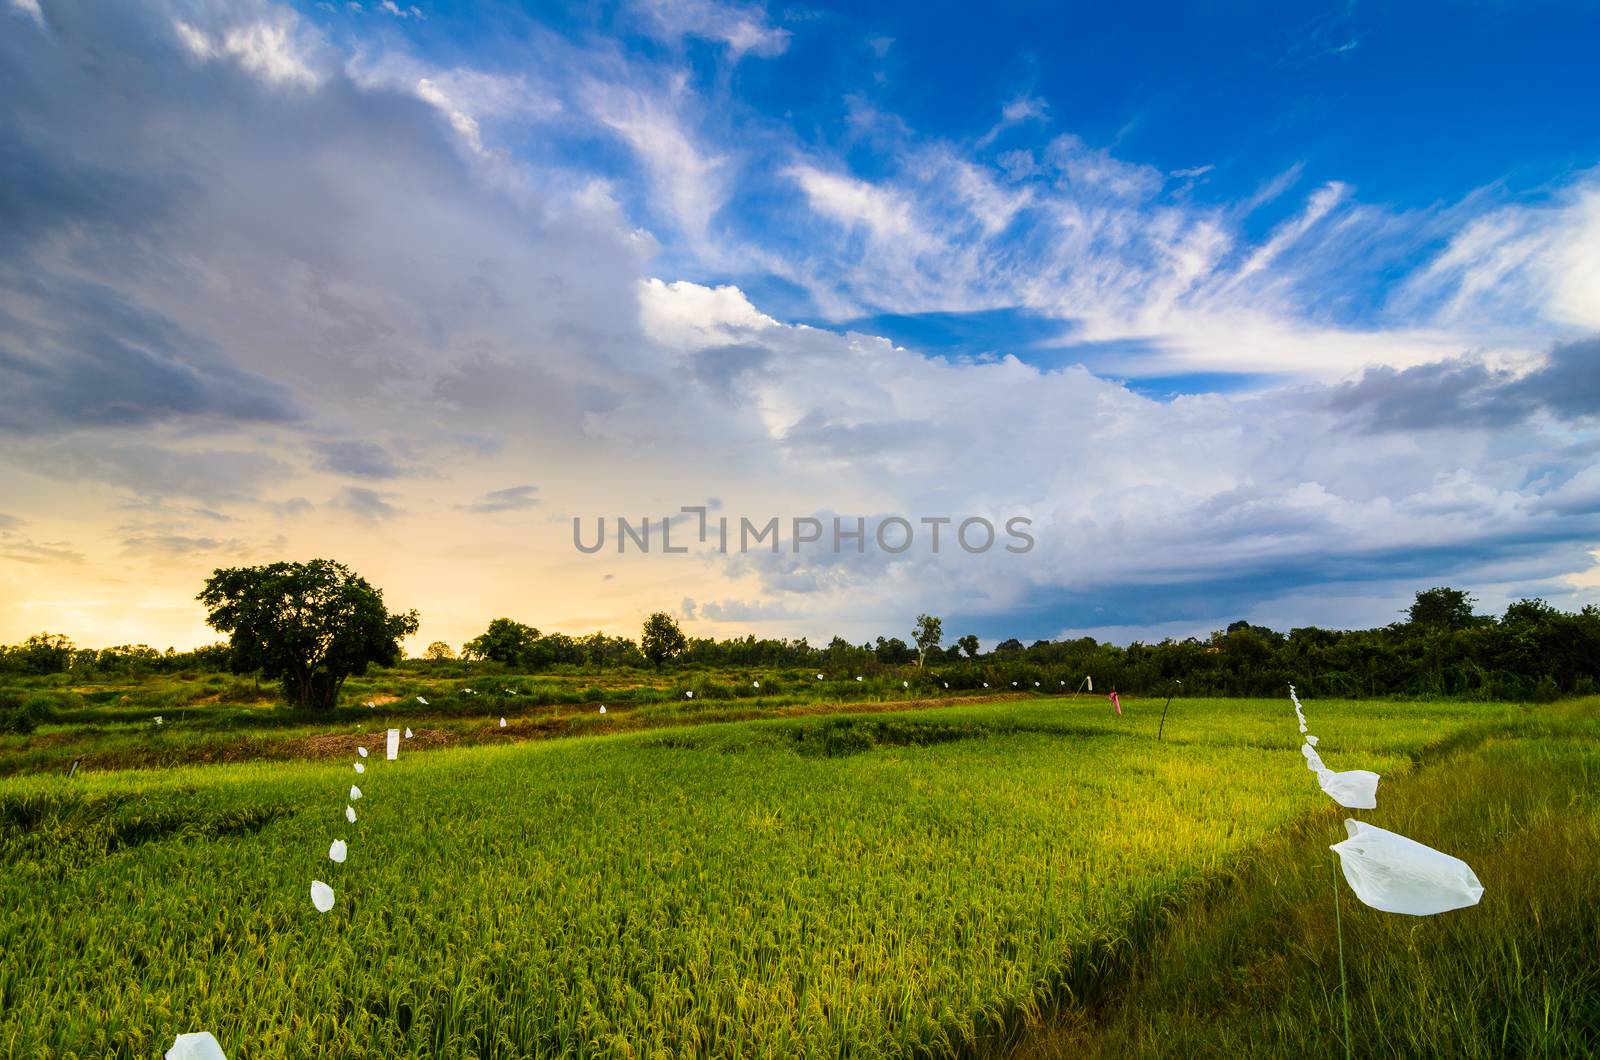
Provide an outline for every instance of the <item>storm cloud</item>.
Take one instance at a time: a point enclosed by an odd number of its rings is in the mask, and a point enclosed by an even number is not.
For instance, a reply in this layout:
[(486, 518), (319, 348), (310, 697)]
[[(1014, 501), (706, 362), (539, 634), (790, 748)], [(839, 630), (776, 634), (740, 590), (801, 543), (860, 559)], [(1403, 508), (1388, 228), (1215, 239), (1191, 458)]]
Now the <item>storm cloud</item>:
[(1381, 366), (1369, 368), (1356, 380), (1337, 386), (1328, 398), (1329, 408), (1347, 415), (1364, 430), (1375, 431), (1503, 428), (1542, 413), (1567, 421), (1600, 417), (1600, 337), (1556, 345), (1539, 366), (1524, 372), (1492, 368), (1479, 359), (1469, 358), (1420, 365), (1400, 370)]

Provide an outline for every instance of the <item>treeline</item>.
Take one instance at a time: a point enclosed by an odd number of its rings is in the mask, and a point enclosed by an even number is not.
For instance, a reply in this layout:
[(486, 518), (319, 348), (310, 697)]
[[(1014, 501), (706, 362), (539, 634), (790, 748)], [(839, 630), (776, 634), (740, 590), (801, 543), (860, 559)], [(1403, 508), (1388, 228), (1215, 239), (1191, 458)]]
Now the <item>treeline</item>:
[[(821, 646), (802, 639), (684, 637), (667, 615), (652, 615), (639, 641), (602, 634), (574, 638), (499, 618), (458, 654), (439, 641), (400, 667), (443, 676), (467, 676), (495, 669), (530, 673), (658, 667), (747, 671), (815, 671), (835, 678), (899, 676), (951, 690), (1074, 689), (1091, 675), (1096, 689), (1157, 696), (1179, 687), (1187, 695), (1276, 696), (1291, 682), (1308, 696), (1363, 698), (1396, 696), (1539, 700), (1600, 690), (1600, 607), (1567, 613), (1538, 600), (1520, 600), (1498, 617), (1475, 615), (1472, 597), (1458, 589), (1438, 588), (1418, 593), (1406, 620), (1379, 629), (1344, 631), (1301, 626), (1286, 633), (1240, 621), (1207, 637), (1116, 646), (1087, 637), (1064, 641), (1005, 641), (984, 653), (973, 636), (927, 647), (922, 667), (917, 666), (918, 648), (896, 637), (858, 645), (837, 637)], [(0, 652), (0, 671), (22, 674), (77, 673), (111, 675), (230, 669), (230, 651), (226, 645), (163, 654), (145, 646), (80, 651), (64, 637), (41, 635)]]
[(181, 652), (170, 647), (163, 651), (144, 645), (125, 645), (101, 649), (79, 648), (65, 635), (44, 633), (35, 635), (18, 645), (0, 647), (0, 674), (31, 676), (70, 672), (111, 676), (120, 675), (138, 676), (161, 673), (192, 672), (225, 672), (229, 669), (230, 649), (227, 644), (215, 644)]
[[(893, 636), (858, 646), (836, 636), (827, 645), (812, 645), (804, 638), (684, 638), (680, 649), (664, 653), (678, 667), (747, 670), (813, 669), (827, 675), (879, 677), (908, 670), (952, 689), (1073, 688), (1090, 675), (1100, 690), (1112, 688), (1132, 694), (1167, 694), (1179, 682), (1186, 695), (1279, 696), (1290, 682), (1309, 695), (1350, 698), (1429, 696), (1528, 701), (1595, 692), (1600, 684), (1600, 609), (1592, 605), (1571, 614), (1539, 600), (1519, 600), (1499, 618), (1474, 614), (1474, 599), (1464, 591), (1443, 587), (1418, 592), (1405, 620), (1379, 629), (1346, 631), (1301, 626), (1286, 633), (1240, 621), (1207, 637), (1117, 646), (1090, 638), (1024, 643), (1011, 638), (982, 653), (976, 636), (962, 636), (951, 645), (929, 647), (921, 671), (915, 669), (919, 648)], [(635, 641), (598, 634), (583, 639), (544, 633), (508, 619), (497, 619), (484, 634), (463, 646), (462, 672), (489, 661), (514, 669), (645, 666), (646, 654)], [(455, 653), (436, 642), (428, 666), (449, 665)], [(647, 629), (643, 642), (657, 656), (651, 642), (660, 633)]]

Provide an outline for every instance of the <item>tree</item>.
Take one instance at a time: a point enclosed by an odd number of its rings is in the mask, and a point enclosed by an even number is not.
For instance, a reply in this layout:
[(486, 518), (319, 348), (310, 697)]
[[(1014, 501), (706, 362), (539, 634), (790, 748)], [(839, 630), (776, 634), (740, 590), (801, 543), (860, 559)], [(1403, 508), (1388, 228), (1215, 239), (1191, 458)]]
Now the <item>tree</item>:
[(914, 638), (918, 653), (918, 667), (922, 667), (930, 650), (937, 648), (942, 640), (942, 622), (940, 618), (926, 614), (922, 614), (917, 617)]
[(978, 636), (969, 634), (958, 639), (956, 643), (959, 648), (966, 653), (968, 659), (975, 659), (979, 652), (980, 644)]
[(687, 641), (676, 621), (668, 613), (656, 612), (649, 616), (643, 627), (640, 640), (640, 650), (652, 665), (658, 668), (665, 662), (682, 652), (687, 646)]
[(874, 658), (881, 663), (892, 666), (900, 665), (915, 658), (915, 654), (909, 645), (899, 638), (886, 638), (879, 636), (874, 647), (870, 649)]
[(13, 663), (22, 673), (34, 675), (45, 675), (65, 672), (71, 665), (75, 652), (73, 642), (65, 635), (41, 633), (29, 637), (27, 641), (13, 649), (11, 653)]
[(1413, 624), (1440, 627), (1456, 630), (1463, 629), (1474, 624), (1473, 606), (1475, 599), (1467, 592), (1446, 587), (1436, 587), (1416, 593), (1414, 602), (1408, 610), (1410, 620)]
[(1532, 625), (1548, 623), (1561, 613), (1543, 599), (1522, 599), (1508, 606), (1502, 620), (1505, 625)]
[(286, 698), (300, 708), (332, 709), (347, 676), (364, 674), (370, 665), (393, 666), (401, 657), (400, 639), (418, 630), (417, 612), (389, 613), (380, 591), (339, 562), (318, 559), (305, 563), (280, 562), (264, 566), (215, 570), (197, 598), (208, 608), (207, 624), (230, 636), (230, 664), (234, 673), (260, 672), (263, 677), (282, 681)]
[(1014, 638), (1010, 638), (1001, 642), (996, 646), (995, 651), (998, 654), (1020, 654), (1024, 651), (1024, 647), (1018, 639)]
[(436, 641), (429, 644), (424, 653), (424, 659), (430, 661), (450, 661), (455, 659), (455, 654), (451, 646), (442, 641)]
[(462, 650), (463, 657), (501, 663), (509, 667), (526, 665), (540, 636), (537, 629), (504, 617), (492, 620), (484, 633), (465, 644)]

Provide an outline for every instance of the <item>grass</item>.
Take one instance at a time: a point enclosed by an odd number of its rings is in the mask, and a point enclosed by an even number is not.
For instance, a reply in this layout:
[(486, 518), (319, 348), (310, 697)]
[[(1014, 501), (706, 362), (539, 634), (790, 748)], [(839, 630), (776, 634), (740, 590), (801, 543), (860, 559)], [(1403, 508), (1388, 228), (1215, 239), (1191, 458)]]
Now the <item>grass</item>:
[[(693, 708), (658, 700), (661, 725), (646, 731), (411, 753), (367, 770), (356, 826), (343, 821), (349, 762), (267, 762), (0, 780), (0, 1054), (148, 1056), (182, 1030), (212, 1029), (232, 1056), (875, 1056), (1318, 1053), (1328, 1013), (1328, 844), (1339, 839), (1337, 819), (1302, 766), (1287, 701), (1176, 701), (1158, 743), (1159, 704), (1114, 718), (1099, 699), (1028, 699), (922, 710), (689, 725)], [(1594, 700), (1583, 706), (1307, 703), (1330, 765), (1384, 773), (1374, 822), (1468, 857), (1489, 889), (1482, 907), (1430, 921), (1394, 951), (1395, 920), (1345, 904), (1356, 1037), (1382, 1026), (1384, 1052), (1427, 1052), (1432, 1044), (1576, 1042), (1592, 992), (1568, 930), (1593, 932), (1593, 887), (1573, 872), (1594, 829)], [(1470, 998), (1490, 1016), (1456, 1013), (1452, 1035), (1425, 1033), (1441, 987), (1469, 978), (1488, 984)], [(313, 876), (335, 886), (335, 911), (318, 917), (307, 896)], [(1518, 1016), (1493, 1036), (1491, 997), (1516, 998)], [(1436, 778), (1453, 775), (1499, 800), (1487, 810)], [(1387, 989), (1394, 952), (1410, 962), (1409, 994)], [(1515, 864), (1547, 846), (1556, 864), (1535, 876)], [(335, 867), (324, 856), (332, 837), (350, 840), (350, 862)], [(1457, 971), (1453, 947), (1469, 944), (1478, 962)], [(1548, 1012), (1546, 1038), (1528, 1037), (1539, 1006)]]
[[(881, 709), (1025, 695), (1022, 691), (952, 692), (925, 678), (881, 677), (858, 682), (845, 675), (818, 682), (813, 671), (615, 672), (597, 675), (501, 675), (445, 678), (409, 670), (386, 670), (349, 681), (339, 707), (331, 712), (295, 712), (278, 704), (273, 688), (257, 689), (252, 682), (218, 674), (167, 675), (142, 679), (71, 683), (65, 678), (34, 679), (15, 693), (46, 706), (46, 721), (30, 734), (0, 733), (0, 776), (69, 771), (75, 762), (84, 771), (313, 758), (345, 749), (323, 738), (332, 732), (350, 736), (395, 725), (427, 730), (427, 746), (496, 743), (507, 740), (582, 735), (854, 709)], [(508, 717), (508, 730), (497, 727), (501, 716)]]
[[(1465, 859), (1487, 888), (1479, 906), (1431, 918), (1400, 917), (1367, 909), (1339, 882), (1355, 1056), (1584, 1057), (1600, 1054), (1600, 776), (1600, 701), (1592, 699), (1474, 729), (1435, 748), (1415, 774), (1380, 786), (1378, 809), (1355, 815)], [(1313, 814), (1254, 852), (1237, 874), (1180, 909), (1157, 940), (1134, 956), (1127, 975), (1106, 983), (1089, 1004), (1061, 1010), (1013, 1051), (1015, 1060), (1067, 1057), (1345, 1056), (1334, 911), (1328, 876), (1335, 859), (1325, 848), (1345, 837), (1338, 821), (1350, 812), (1330, 807)]]
[[(377, 671), (349, 682), (338, 709), (324, 713), (295, 712), (277, 704), (274, 689), (222, 674), (186, 674), (78, 683), (63, 677), (33, 679), (16, 694), (47, 706), (47, 720), (32, 734), (0, 733), (0, 777), (39, 773), (150, 768), (263, 760), (288, 761), (343, 754), (361, 734), (395, 725), (422, 731), (424, 747), (499, 744), (511, 740), (587, 735), (856, 710), (892, 710), (1004, 699), (1042, 698), (1043, 689), (946, 690), (929, 678), (876, 677), (857, 682), (846, 673), (817, 682), (814, 671), (617, 671), (600, 674), (437, 676), (408, 669)], [(1493, 718), (1503, 705), (1453, 702), (1391, 703), (1341, 704), (1330, 720), (1346, 712), (1362, 721), (1347, 734), (1353, 749), (1378, 750), (1364, 742), (1372, 724), (1392, 716), (1427, 726)], [(1256, 741), (1255, 746), (1275, 746), (1282, 734), (1271, 728), (1254, 735), (1238, 730), (1233, 717), (1187, 708), (1188, 700), (1176, 699), (1169, 714), (1173, 740)], [(1146, 712), (1115, 731), (1144, 733)], [(1085, 695), (1068, 700), (1091, 711), (1104, 697)]]

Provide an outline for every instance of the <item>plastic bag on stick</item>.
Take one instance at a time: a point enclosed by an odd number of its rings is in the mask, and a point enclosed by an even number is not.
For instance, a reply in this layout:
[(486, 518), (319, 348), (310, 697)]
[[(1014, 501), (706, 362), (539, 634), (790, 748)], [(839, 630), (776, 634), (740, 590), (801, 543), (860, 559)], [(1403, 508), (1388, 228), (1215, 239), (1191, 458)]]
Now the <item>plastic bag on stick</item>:
[(1485, 890), (1470, 867), (1460, 860), (1398, 834), (1351, 819), (1345, 821), (1350, 838), (1329, 848), (1339, 855), (1346, 880), (1362, 903), (1382, 911), (1419, 916), (1432, 915), (1477, 904)]

